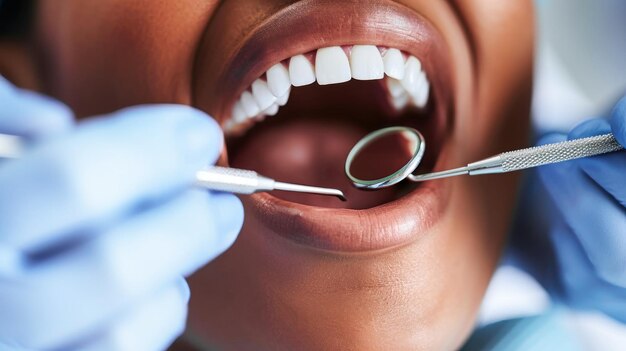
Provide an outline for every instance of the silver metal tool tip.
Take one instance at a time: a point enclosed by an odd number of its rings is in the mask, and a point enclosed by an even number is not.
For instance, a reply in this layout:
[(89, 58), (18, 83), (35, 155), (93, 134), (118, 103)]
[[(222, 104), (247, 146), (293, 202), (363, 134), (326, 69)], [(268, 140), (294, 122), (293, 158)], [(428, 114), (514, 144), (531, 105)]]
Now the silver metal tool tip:
[(336, 197), (345, 202), (347, 199), (343, 193), (343, 192), (337, 189), (317, 187), (279, 182), (275, 182), (274, 187), (275, 190), (279, 190), (305, 193), (321, 195), (332, 196)]

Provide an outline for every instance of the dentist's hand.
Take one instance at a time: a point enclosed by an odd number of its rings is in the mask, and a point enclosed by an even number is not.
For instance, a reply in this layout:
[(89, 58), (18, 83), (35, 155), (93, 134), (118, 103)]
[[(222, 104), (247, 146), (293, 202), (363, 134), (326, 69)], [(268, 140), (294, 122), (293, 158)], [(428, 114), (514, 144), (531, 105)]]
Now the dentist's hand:
[(213, 259), (232, 244), (242, 224), (243, 208), (234, 195), (211, 193), (190, 188), (196, 171), (217, 158), (223, 143), (220, 128), (203, 113), (188, 107), (176, 106), (151, 106), (131, 108), (75, 126), (68, 108), (50, 99), (14, 88), (0, 77), (0, 133), (19, 134), (31, 140), (34, 146), (19, 159), (0, 163), (0, 349), (65, 350), (164, 350), (184, 329), (190, 289), (183, 278)]
[[(626, 323), (626, 151), (621, 151), (611, 154), (543, 167), (539, 169), (539, 178), (556, 210), (551, 214), (549, 234), (557, 268), (555, 287), (552, 292), (563, 301), (572, 306), (585, 309), (597, 309), (621, 321)], [(569, 135), (550, 135), (541, 143), (554, 142), (613, 132), (621, 144), (626, 146), (626, 97), (617, 104), (609, 122), (602, 120), (591, 120), (580, 125), (571, 131)]]

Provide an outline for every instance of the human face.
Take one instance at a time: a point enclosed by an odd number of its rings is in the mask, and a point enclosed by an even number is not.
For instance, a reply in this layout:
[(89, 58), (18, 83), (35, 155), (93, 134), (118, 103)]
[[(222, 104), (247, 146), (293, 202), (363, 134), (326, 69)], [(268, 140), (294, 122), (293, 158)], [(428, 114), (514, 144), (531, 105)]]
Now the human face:
[(445, 0), (246, 0), (178, 0), (110, 0), (94, 2), (41, 0), (38, 50), (43, 83), (48, 93), (68, 103), (82, 117), (136, 104), (168, 102), (195, 105), (226, 125), (236, 100), (270, 67), (295, 55), (315, 52), (320, 47), (342, 46), (348, 54), (356, 44), (396, 48), (420, 59), (431, 86), (427, 107), (396, 112), (389, 104), (384, 84), (374, 81), (293, 88), (289, 102), (274, 118), (234, 129), (230, 142), (222, 161), (282, 180), (341, 187), (351, 200), (345, 206), (331, 198), (285, 194), (261, 194), (242, 198), (247, 215), (242, 234), (232, 249), (191, 278), (190, 331), (222, 349), (244, 350), (395, 349), (456, 349), (471, 331), (484, 291), (500, 256), (515, 197), (517, 178), (511, 175), (466, 177), (429, 182), (416, 187), (370, 193), (351, 189), (342, 173), (342, 162), (351, 144), (370, 129), (391, 124), (414, 125), (424, 132), (429, 146), (425, 170), (441, 170), (463, 165), (501, 151), (523, 146), (527, 136), (533, 51), (533, 18), (531, 1)]

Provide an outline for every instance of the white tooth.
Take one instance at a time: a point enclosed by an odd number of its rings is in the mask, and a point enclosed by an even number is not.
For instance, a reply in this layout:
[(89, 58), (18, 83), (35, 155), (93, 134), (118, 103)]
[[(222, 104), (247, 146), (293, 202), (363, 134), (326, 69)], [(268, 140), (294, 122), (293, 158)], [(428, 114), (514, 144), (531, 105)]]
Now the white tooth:
[(426, 76), (426, 75), (422, 70), (418, 76), (416, 81), (412, 86), (412, 91), (407, 92), (411, 95), (414, 101), (415, 100), (419, 99), (422, 92), (423, 87), (428, 84)]
[(384, 76), (384, 64), (380, 52), (376, 46), (370, 45), (356, 45), (352, 48), (350, 60), (350, 65), (352, 78), (359, 80), (373, 80), (382, 79)]
[(224, 131), (225, 132), (229, 132), (233, 131), (236, 124), (232, 119), (228, 119), (223, 125), (222, 128)]
[(234, 104), (232, 113), (231, 120), (236, 123), (240, 123), (245, 122), (248, 116), (247, 115), (240, 101), (239, 101)]
[(389, 92), (392, 97), (397, 97), (403, 95), (407, 95), (407, 93), (402, 84), (399, 80), (392, 78), (387, 78), (386, 81), (388, 89)]
[(226, 131), (225, 132), (230, 130), (231, 129), (232, 129), (235, 124), (232, 119), (228, 119), (230, 120), (226, 120), (226, 122), (222, 123), (222, 130)]
[(313, 66), (310, 62), (304, 55), (298, 55), (291, 58), (289, 68), (289, 73), (291, 84), (296, 87), (308, 85), (314, 83), (316, 79), (314, 70)]
[(263, 113), (269, 116), (273, 116), (277, 114), (279, 110), (279, 105), (275, 103), (265, 110), (264, 109)]
[(403, 86), (411, 96), (416, 96), (417, 90), (419, 88), (417, 85), (420, 77), (423, 73), (421, 70), (421, 63), (415, 56), (410, 56), (407, 60), (405, 67), (405, 75), (401, 82)]
[(267, 83), (260, 79), (257, 79), (252, 85), (252, 92), (255, 99), (261, 110), (263, 110), (269, 107), (276, 101), (276, 97), (272, 94), (268, 87)]
[(417, 108), (424, 108), (426, 105), (428, 101), (430, 93), (430, 84), (427, 79), (425, 75), (424, 74), (424, 79), (420, 81), (420, 86), (416, 96), (413, 97), (413, 102)]
[(287, 103), (289, 99), (291, 91), (291, 87), (290, 89), (288, 89), (286, 93), (282, 96), (277, 99), (277, 102), (279, 106), (285, 106)]
[(291, 87), (291, 83), (288, 70), (284, 66), (282, 63), (278, 63), (269, 69), (266, 73), (267, 79), (267, 83), (272, 94), (277, 97), (283, 96)]
[(241, 102), (242, 107), (248, 118), (252, 118), (254, 117), (261, 111), (260, 108), (255, 100), (253, 96), (250, 92), (247, 91), (242, 94), (240, 102)]
[(315, 72), (317, 78), (318, 84), (323, 85), (336, 84), (346, 82), (352, 79), (349, 60), (342, 48), (338, 46), (323, 48), (317, 50)]
[(384, 69), (387, 76), (394, 78), (398, 80), (402, 80), (405, 75), (405, 64), (403, 56), (399, 49), (388, 49), (385, 54), (383, 58), (384, 64)]
[(400, 110), (404, 109), (408, 104), (410, 99), (408, 94), (405, 93), (396, 97), (391, 97), (391, 102), (394, 108), (399, 111)]

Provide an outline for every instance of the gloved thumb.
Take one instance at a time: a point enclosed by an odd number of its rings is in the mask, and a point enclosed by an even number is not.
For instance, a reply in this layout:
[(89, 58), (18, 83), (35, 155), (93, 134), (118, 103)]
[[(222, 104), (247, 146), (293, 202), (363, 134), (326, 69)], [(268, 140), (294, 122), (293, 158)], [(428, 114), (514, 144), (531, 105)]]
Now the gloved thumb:
[(211, 193), (212, 205), (214, 211), (215, 225), (216, 230), (223, 238), (220, 243), (215, 249), (216, 250), (215, 254), (218, 255), (230, 248), (233, 244), (242, 228), (244, 219), (244, 210), (241, 201), (235, 195), (223, 193)]
[(0, 133), (9, 134), (24, 137), (30, 139), (35, 139), (52, 136), (64, 132), (73, 126), (73, 113), (67, 106), (58, 101), (40, 94), (18, 88), (14, 86), (4, 78), (0, 76)]

